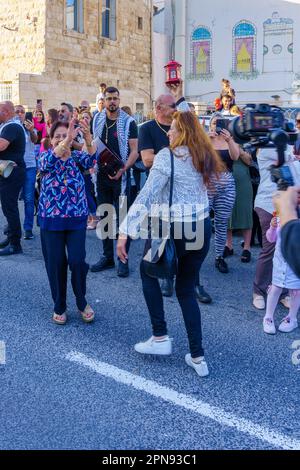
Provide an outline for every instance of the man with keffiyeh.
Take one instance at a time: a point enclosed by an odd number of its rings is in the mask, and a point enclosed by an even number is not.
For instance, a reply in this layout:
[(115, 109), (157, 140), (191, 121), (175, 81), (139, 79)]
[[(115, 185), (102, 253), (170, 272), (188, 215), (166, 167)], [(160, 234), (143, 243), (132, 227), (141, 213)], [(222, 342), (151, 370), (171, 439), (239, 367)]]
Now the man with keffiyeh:
[[(93, 129), (94, 141), (97, 146), (97, 138), (102, 140), (113, 152), (120, 156), (124, 163), (124, 167), (119, 171), (115, 177), (108, 176), (99, 170), (97, 178), (98, 205), (114, 205), (118, 212), (120, 196), (125, 196), (129, 195), (130, 187), (130, 169), (134, 164), (138, 157), (137, 144), (137, 126), (133, 118), (120, 109), (120, 97), (119, 90), (113, 87), (109, 87), (105, 90), (104, 101), (105, 109), (100, 113), (96, 114), (93, 124)], [(113, 239), (106, 235), (102, 234), (103, 248), (103, 255), (99, 261), (91, 267), (91, 272), (100, 272), (115, 267), (114, 256)], [(128, 277), (129, 273), (128, 262), (125, 264), (118, 260), (118, 277)]]

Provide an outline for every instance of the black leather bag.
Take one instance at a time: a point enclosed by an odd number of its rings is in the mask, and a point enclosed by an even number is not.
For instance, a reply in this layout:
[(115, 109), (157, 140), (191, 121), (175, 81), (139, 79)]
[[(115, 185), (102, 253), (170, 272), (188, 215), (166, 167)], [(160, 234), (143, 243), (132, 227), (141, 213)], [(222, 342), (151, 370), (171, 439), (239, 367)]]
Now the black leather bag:
[[(168, 236), (163, 238), (153, 239), (149, 238), (146, 243), (143, 264), (144, 271), (149, 277), (160, 279), (173, 279), (177, 273), (177, 255), (174, 240), (169, 230)], [(170, 197), (169, 198), (169, 208), (171, 208), (173, 199), (174, 175), (174, 155), (170, 150), (171, 166)]]
[(98, 137), (95, 141), (97, 147), (98, 165), (101, 172), (107, 175), (112, 177), (116, 176), (119, 171), (124, 168), (124, 164), (121, 158), (116, 154)]

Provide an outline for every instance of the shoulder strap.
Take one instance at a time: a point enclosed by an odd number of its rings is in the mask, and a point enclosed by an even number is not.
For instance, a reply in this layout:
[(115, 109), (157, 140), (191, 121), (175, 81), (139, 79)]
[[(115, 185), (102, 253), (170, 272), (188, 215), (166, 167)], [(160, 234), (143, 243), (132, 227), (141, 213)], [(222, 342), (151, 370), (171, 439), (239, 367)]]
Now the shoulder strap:
[(171, 169), (171, 172), (170, 187), (169, 205), (170, 209), (172, 207), (173, 197), (174, 179), (174, 157), (173, 153), (170, 148)]

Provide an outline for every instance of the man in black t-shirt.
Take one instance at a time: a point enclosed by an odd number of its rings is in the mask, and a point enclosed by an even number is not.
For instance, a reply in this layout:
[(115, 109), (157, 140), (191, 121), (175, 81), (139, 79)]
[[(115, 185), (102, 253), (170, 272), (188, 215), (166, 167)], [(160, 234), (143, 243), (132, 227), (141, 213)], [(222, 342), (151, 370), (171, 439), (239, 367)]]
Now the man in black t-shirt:
[(18, 205), (18, 197), (21, 189), (24, 183), (26, 170), (24, 159), (26, 140), (25, 132), (22, 126), (14, 120), (15, 116), (15, 111), (13, 103), (6, 101), (0, 103), (0, 160), (9, 161), (13, 161), (16, 165), (8, 178), (0, 177), (0, 199), (3, 213), (7, 220), (8, 226), (8, 232), (7, 239), (0, 243), (0, 256), (4, 256), (22, 253), (22, 250), (20, 242), (22, 233)]
[[(105, 91), (105, 108), (103, 112), (96, 115), (93, 124), (93, 129), (94, 139), (100, 139), (116, 154), (124, 161), (124, 168), (119, 171), (115, 177), (108, 176), (100, 170), (97, 177), (98, 205), (108, 204), (113, 205), (116, 209), (118, 215), (119, 201), (121, 194), (129, 196), (130, 192), (130, 169), (136, 161), (138, 156), (137, 149), (137, 126), (133, 118), (129, 116), (120, 109), (120, 98), (118, 89), (109, 86)], [(96, 264), (91, 267), (91, 272), (98, 272), (115, 267), (114, 258), (113, 238), (105, 238), (103, 241), (103, 257)], [(119, 261), (118, 266), (118, 277), (126, 277), (129, 275), (128, 263), (125, 264)], [(130, 240), (127, 247), (129, 249)]]
[(168, 133), (170, 129), (174, 113), (176, 110), (176, 102), (172, 95), (162, 95), (156, 100), (155, 107), (155, 119), (147, 122), (141, 125), (139, 130), (138, 149), (141, 155), (144, 164), (147, 168), (151, 168), (156, 154), (164, 148), (169, 147), (169, 140)]

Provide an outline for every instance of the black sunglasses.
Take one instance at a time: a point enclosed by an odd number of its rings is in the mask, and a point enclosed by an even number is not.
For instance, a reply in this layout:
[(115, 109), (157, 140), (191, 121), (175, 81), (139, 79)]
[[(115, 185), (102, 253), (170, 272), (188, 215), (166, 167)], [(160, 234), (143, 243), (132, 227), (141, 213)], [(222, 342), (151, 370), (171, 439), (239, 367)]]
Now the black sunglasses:
[(172, 103), (174, 104), (168, 105), (168, 106), (173, 109), (176, 109), (177, 108), (176, 103)]
[(299, 124), (300, 124), (300, 119), (296, 119), (296, 123)]

